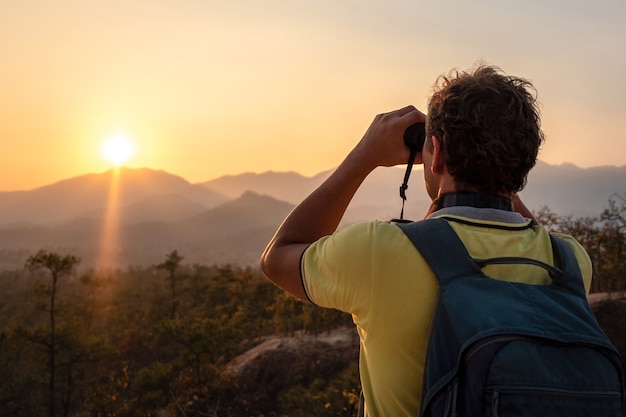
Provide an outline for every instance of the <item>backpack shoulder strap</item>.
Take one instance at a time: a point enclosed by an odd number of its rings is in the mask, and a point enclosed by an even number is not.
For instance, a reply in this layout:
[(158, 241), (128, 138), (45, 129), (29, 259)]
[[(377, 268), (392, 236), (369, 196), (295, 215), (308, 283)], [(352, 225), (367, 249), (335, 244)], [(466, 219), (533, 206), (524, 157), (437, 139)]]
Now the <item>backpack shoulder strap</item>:
[[(434, 272), (440, 281), (446, 281), (461, 276), (466, 276), (475, 273), (480, 273), (480, 268), (472, 259), (463, 243), (445, 219), (438, 218), (409, 223), (398, 223), (398, 225), (407, 236)], [(454, 258), (454, 262), (449, 261)]]
[(554, 235), (550, 235), (554, 256), (554, 263), (562, 268), (562, 274), (558, 277), (554, 279), (553, 283), (584, 299), (587, 298), (583, 277), (577, 260), (573, 250), (565, 240)]

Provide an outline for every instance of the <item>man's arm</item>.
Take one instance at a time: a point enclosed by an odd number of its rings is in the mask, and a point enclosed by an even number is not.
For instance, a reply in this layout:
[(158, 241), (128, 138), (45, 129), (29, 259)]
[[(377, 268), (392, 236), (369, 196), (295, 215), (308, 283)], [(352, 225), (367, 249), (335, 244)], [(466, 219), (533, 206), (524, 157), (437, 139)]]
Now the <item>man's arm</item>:
[[(305, 249), (312, 243), (324, 236), (330, 235), (335, 231), (353, 196), (369, 173), (379, 166), (393, 166), (406, 163), (409, 155), (409, 150), (404, 146), (403, 135), (408, 126), (425, 120), (425, 116), (411, 105), (402, 109), (376, 116), (363, 138), (325, 182), (321, 185), (295, 208), (284, 221), (266, 248), (261, 258), (261, 267), (266, 276), (276, 284), (293, 295), (303, 300), (307, 299), (300, 275), (300, 260)], [(421, 155), (418, 154), (415, 163), (421, 163)]]

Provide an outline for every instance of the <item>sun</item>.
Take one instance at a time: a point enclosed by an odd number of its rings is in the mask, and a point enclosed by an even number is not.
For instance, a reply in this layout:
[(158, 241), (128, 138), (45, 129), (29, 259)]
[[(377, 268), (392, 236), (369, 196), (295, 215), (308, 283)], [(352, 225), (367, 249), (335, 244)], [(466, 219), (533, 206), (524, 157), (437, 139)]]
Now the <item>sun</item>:
[(135, 152), (135, 148), (132, 142), (123, 135), (120, 133), (104, 142), (101, 148), (101, 155), (115, 166), (120, 166), (131, 158)]

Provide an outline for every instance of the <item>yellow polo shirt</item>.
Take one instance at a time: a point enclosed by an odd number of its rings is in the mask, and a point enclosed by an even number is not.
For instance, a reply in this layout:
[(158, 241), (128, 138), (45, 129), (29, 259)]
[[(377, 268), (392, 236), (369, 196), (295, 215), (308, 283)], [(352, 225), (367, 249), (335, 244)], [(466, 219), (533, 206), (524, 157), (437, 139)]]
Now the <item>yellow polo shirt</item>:
[[(366, 404), (366, 415), (371, 417), (388, 416), (414, 416), (418, 414), (422, 391), (422, 383), (428, 339), (427, 335), (438, 297), (438, 282), (429, 267), (403, 232), (395, 224), (381, 221), (372, 221), (349, 226), (312, 244), (304, 253), (301, 266), (303, 285), (310, 300), (319, 306), (337, 309), (352, 314), (360, 339), (360, 376)], [(470, 213), (483, 213), (480, 220), (455, 214), (469, 211), (444, 209), (431, 217), (448, 217), (451, 225), (463, 242), (472, 257), (482, 259), (506, 256), (518, 256), (536, 259), (553, 265), (553, 254), (548, 233), (544, 228), (537, 226), (529, 227), (531, 222), (514, 213), (505, 213), (508, 221), (490, 220), (492, 209), (470, 209)], [(545, 269), (527, 265), (490, 265), (482, 270), (486, 275), (496, 279), (526, 282), (532, 284), (548, 284), (550, 279)], [(590, 259), (580, 244), (571, 237), (562, 235), (572, 247), (580, 266), (587, 292), (590, 288), (592, 271)]]

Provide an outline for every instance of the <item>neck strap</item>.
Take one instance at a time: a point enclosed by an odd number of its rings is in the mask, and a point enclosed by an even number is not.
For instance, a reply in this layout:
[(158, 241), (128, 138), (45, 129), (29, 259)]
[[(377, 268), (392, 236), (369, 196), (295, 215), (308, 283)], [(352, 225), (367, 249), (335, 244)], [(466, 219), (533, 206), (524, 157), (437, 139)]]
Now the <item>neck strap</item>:
[(417, 148), (413, 147), (410, 147), (410, 154), (407, 165), (404, 178), (403, 183), (400, 187), (399, 192), (402, 199), (402, 206), (400, 216), (400, 220), (403, 220), (404, 208), (405, 203), (406, 199), (406, 190), (408, 187), (408, 182), (417, 152)]
[(509, 211), (514, 211), (512, 201), (508, 198), (502, 196), (496, 195), (465, 192), (455, 192), (440, 195), (433, 203), (434, 203), (437, 210), (447, 207), (462, 206), (466, 206), (478, 208), (490, 208)]

